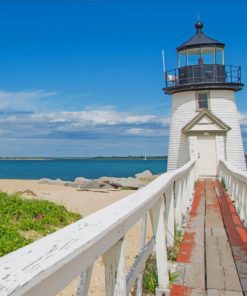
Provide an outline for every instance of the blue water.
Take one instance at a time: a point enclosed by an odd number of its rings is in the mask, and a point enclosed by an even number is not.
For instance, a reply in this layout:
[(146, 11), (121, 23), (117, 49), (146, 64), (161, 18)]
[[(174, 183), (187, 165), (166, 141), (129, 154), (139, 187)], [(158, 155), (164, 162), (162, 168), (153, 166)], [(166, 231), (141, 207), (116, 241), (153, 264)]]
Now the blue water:
[(128, 160), (87, 159), (56, 159), (52, 160), (0, 160), (0, 179), (34, 179), (47, 178), (54, 179), (59, 178), (63, 180), (71, 181), (78, 177), (83, 177), (91, 179), (96, 179), (102, 176), (127, 177), (130, 177), (145, 170), (149, 170), (154, 174), (165, 172), (167, 168), (167, 160)]

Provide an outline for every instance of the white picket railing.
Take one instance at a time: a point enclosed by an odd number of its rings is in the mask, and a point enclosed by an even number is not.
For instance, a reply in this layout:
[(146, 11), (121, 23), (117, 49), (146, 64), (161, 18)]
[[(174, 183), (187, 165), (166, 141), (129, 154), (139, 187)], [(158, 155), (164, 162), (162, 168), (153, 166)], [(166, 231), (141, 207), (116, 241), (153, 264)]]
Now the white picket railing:
[[(0, 259), (0, 296), (12, 295), (41, 296), (55, 295), (80, 274), (80, 284), (76, 295), (87, 295), (94, 262), (102, 255), (105, 268), (105, 296), (128, 295), (137, 278), (137, 290), (136, 295), (142, 295), (142, 272), (148, 257), (154, 251), (156, 255), (158, 278), (157, 294), (162, 295), (169, 289), (169, 278), (167, 260), (167, 250), (165, 246), (172, 246), (174, 242), (174, 229), (176, 224), (181, 229), (183, 218), (191, 207), (195, 177), (195, 161), (190, 161), (181, 168), (162, 175), (145, 187), (123, 199), (83, 219), (29, 245), (5, 256)], [(127, 231), (142, 219), (143, 223), (141, 236), (142, 243), (139, 254), (129, 272), (125, 268), (125, 256), (124, 237)], [(152, 238), (145, 244), (147, 215), (150, 216), (153, 232)]]
[(235, 207), (243, 223), (247, 226), (247, 176), (247, 172), (238, 169), (233, 166), (226, 161), (222, 160), (219, 161), (218, 170), (218, 176), (219, 174), (220, 181), (224, 182), (227, 190), (229, 194), (234, 202)]

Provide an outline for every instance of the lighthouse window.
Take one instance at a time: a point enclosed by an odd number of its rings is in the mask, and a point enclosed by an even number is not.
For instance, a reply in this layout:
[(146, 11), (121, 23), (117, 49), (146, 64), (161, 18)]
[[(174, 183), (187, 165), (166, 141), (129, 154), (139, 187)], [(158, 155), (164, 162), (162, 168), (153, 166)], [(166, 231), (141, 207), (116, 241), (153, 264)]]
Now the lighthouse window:
[(216, 64), (224, 64), (224, 53), (223, 49), (219, 48), (216, 48)]
[(198, 65), (196, 64), (200, 63), (200, 59), (201, 57), (200, 52), (200, 48), (196, 48), (194, 49), (195, 48), (188, 50), (188, 65)]
[(202, 110), (208, 109), (208, 92), (198, 92), (196, 96), (196, 99), (197, 103), (196, 101), (197, 105), (196, 103), (197, 106), (196, 107), (197, 111), (201, 111)]
[(181, 51), (178, 56), (179, 60), (179, 67), (185, 67), (187, 64), (187, 55), (186, 51)]
[(215, 49), (211, 47), (211, 48), (209, 47), (207, 48), (202, 48), (202, 50), (201, 51), (204, 62), (204, 64), (214, 64), (215, 62)]

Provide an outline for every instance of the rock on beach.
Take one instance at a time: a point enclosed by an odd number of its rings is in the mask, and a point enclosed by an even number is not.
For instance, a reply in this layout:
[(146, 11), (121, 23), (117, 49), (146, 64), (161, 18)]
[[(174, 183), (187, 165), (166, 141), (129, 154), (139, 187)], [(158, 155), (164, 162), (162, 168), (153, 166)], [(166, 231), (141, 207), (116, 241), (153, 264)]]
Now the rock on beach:
[(88, 190), (99, 189), (127, 189), (136, 190), (142, 188), (155, 179), (159, 175), (154, 175), (148, 170), (144, 171), (144, 172), (136, 174), (134, 178), (132, 177), (124, 178), (106, 177), (102, 177), (96, 180), (92, 180), (82, 177), (78, 177), (73, 180), (75, 181), (63, 181), (59, 179), (54, 180), (46, 178), (40, 179), (39, 182), (41, 184), (50, 184), (67, 186), (75, 188)]

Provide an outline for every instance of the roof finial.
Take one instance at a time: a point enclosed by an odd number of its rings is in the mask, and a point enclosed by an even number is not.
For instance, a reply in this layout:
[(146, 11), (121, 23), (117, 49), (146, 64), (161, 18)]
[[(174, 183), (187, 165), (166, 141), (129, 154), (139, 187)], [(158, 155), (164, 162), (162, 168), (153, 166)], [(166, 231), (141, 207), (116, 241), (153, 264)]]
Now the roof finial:
[(200, 21), (200, 15), (198, 11), (198, 21)]
[(198, 12), (198, 20), (196, 24), (195, 25), (196, 30), (197, 28), (197, 33), (198, 33), (202, 32), (203, 24), (200, 20), (200, 17)]

